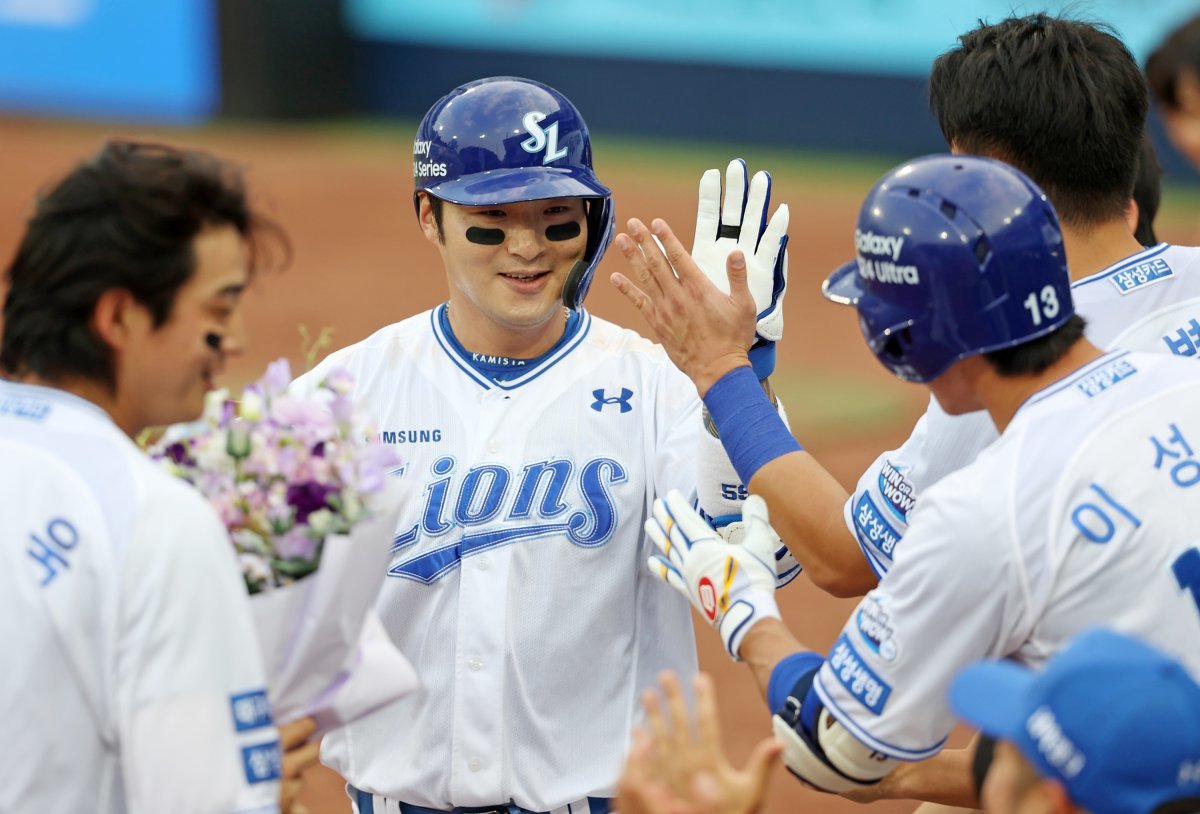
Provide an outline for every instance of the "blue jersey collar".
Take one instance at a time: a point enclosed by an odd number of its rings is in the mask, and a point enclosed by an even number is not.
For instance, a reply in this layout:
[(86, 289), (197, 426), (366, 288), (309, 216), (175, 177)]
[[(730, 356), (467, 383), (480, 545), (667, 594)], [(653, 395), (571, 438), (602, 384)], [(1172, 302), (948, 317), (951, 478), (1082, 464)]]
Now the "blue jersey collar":
[(569, 311), (564, 333), (551, 349), (537, 358), (525, 360), (479, 354), (467, 351), (453, 334), (448, 315), (448, 304), (444, 303), (431, 311), (431, 323), (435, 340), (457, 368), (483, 388), (509, 390), (515, 389), (533, 380), (564, 358), (583, 341), (590, 329), (592, 316), (582, 309)]

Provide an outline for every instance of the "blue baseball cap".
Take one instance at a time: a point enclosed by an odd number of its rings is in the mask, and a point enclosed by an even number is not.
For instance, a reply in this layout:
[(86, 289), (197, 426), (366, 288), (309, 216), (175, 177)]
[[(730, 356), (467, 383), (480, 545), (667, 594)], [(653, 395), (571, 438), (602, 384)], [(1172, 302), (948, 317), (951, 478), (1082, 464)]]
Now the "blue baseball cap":
[(950, 704), (958, 716), (985, 733), (1014, 743), (1041, 776), (1061, 781), (1072, 801), (1096, 814), (1147, 814), (1166, 802), (1200, 797), (1200, 687), (1172, 657), (1140, 641), (1101, 628), (1082, 634), (1039, 673), (1008, 661), (981, 662), (965, 669), (950, 686)]

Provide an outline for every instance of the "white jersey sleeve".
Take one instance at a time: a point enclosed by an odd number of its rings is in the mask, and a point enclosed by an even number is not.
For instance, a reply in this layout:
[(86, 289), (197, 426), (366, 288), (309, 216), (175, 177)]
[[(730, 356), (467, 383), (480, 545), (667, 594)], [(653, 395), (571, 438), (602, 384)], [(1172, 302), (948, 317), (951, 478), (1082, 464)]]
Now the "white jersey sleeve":
[(244, 586), (223, 526), (207, 503), (183, 484), (165, 490), (142, 510), (134, 524), (121, 575), (122, 604), (119, 623), (124, 633), (116, 664), (118, 730), (123, 744), (126, 791), (132, 811), (276, 811), (281, 754), (266, 695), (260, 655)]
[(910, 515), (916, 504), (917, 496), (949, 474), (971, 463), (997, 436), (994, 425), (986, 412), (980, 411), (959, 416), (948, 415), (932, 397), (926, 412), (918, 421), (912, 433), (900, 447), (880, 455), (864, 473), (844, 508), (844, 518), (872, 569), (879, 578), (890, 569), (898, 545), (908, 529)]
[(955, 721), (946, 701), (949, 684), (966, 662), (1004, 654), (1022, 623), (1020, 565), (1002, 497), (991, 495), (988, 483), (972, 484), (979, 488), (955, 489), (949, 482), (934, 487), (911, 513), (912, 526), (889, 574), (862, 600), (845, 625), (813, 684), (825, 705), (855, 737), (877, 751), (904, 760), (921, 760), (940, 750)]
[[(1076, 310), (1087, 320), (1087, 339), (1099, 347), (1172, 354), (1195, 358), (1200, 354), (1200, 248), (1158, 244), (1071, 285)], [(949, 474), (971, 463), (998, 436), (990, 419), (983, 411), (960, 416), (948, 416), (933, 399), (908, 439), (898, 449), (882, 453), (863, 474), (844, 508), (844, 519), (877, 577), (891, 569), (893, 556), (908, 528), (907, 516), (921, 494)]]

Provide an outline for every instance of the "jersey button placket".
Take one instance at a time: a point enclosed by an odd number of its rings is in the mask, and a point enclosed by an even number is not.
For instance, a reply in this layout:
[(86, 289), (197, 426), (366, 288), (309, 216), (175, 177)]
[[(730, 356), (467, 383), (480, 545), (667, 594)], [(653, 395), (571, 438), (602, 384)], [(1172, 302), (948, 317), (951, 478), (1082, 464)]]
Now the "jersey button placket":
[[(500, 752), (505, 739), (502, 723), (504, 719), (504, 672), (502, 668), (505, 636), (508, 625), (508, 600), (509, 558), (504, 547), (493, 550), (467, 554), (462, 560), (459, 577), (455, 683), (453, 714), (455, 770), (451, 772), (451, 798), (457, 805), (470, 806), (492, 805), (504, 799), (504, 783), (501, 773), (505, 758)], [(506, 463), (495, 458), (504, 410), (493, 404), (484, 410), (475, 429), (473, 449), (468, 451), (463, 459), (478, 464)], [(461, 527), (457, 533), (476, 533), (495, 526), (494, 519), (483, 524)]]

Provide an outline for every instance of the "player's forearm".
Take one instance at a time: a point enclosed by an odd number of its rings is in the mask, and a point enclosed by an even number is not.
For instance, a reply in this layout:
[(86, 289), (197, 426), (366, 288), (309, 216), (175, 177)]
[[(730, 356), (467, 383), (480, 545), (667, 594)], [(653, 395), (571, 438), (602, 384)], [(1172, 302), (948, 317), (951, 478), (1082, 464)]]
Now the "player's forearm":
[(774, 528), (795, 557), (803, 566), (811, 581), (823, 590), (839, 597), (861, 596), (876, 586), (877, 580), (844, 521), (843, 508), (848, 496), (844, 488), (808, 452), (800, 451), (778, 457), (762, 466), (748, 485), (750, 492), (763, 496), (767, 503)]
[(740, 646), (738, 655), (750, 669), (755, 678), (764, 697), (766, 699), (772, 671), (786, 656), (811, 649), (804, 646), (779, 619), (765, 618), (756, 623), (745, 635)]
[(970, 809), (978, 807), (979, 803), (975, 790), (971, 767), (975, 748), (971, 747), (966, 749), (947, 749), (927, 760), (900, 765), (878, 784), (877, 794), (871, 799), (911, 799)]

